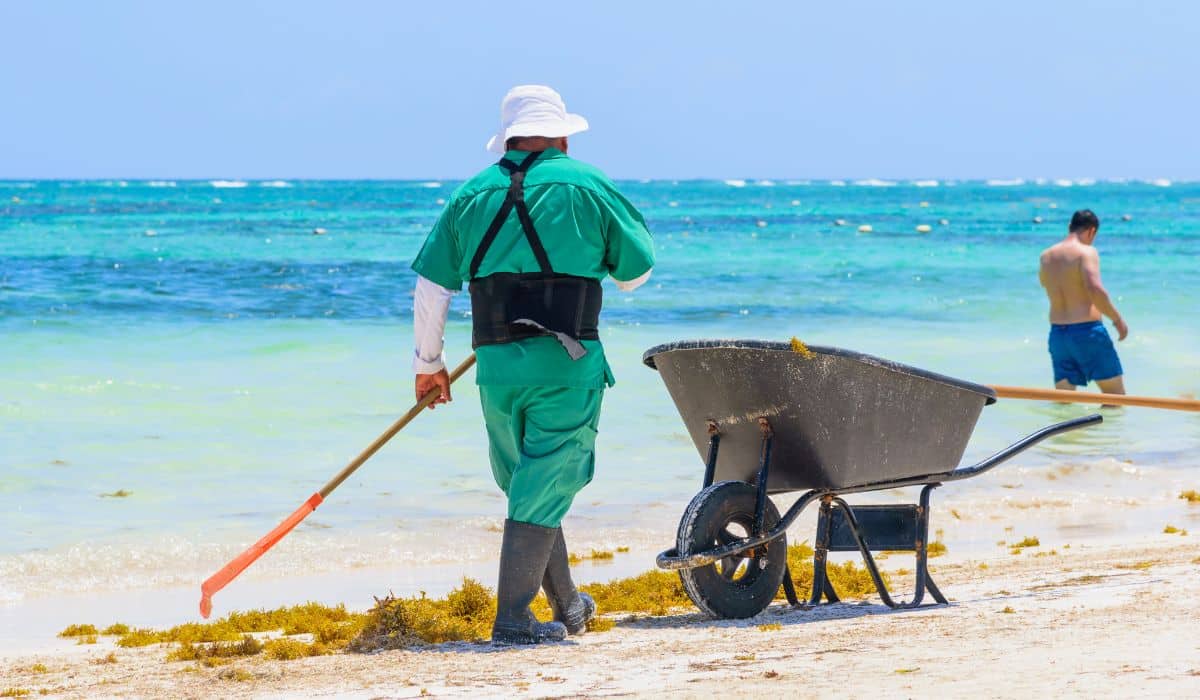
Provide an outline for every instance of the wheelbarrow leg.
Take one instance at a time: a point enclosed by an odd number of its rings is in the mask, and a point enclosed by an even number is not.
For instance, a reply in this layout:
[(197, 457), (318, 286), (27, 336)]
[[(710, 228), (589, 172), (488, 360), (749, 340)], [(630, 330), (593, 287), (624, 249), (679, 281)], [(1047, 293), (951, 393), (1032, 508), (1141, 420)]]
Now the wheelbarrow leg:
[(936, 602), (940, 604), (948, 604), (947, 600), (935, 584), (928, 570), (928, 528), (930, 516), (930, 495), (932, 490), (941, 484), (927, 484), (921, 491), (919, 505), (918, 529), (920, 540), (917, 544), (916, 589), (913, 602), (899, 607), (917, 607), (921, 602), (927, 589)]
[(718, 425), (714, 420), (707, 421), (706, 429), (709, 436), (708, 454), (706, 462), (706, 467), (704, 477), (703, 488), (707, 488), (712, 485), (714, 480), (720, 441), (720, 434)]
[(941, 592), (934, 582), (931, 576), (927, 575), (926, 582), (927, 588), (930, 593), (938, 604), (949, 605), (948, 601)]
[(822, 498), (814, 549), (813, 580), (809, 606), (815, 606), (820, 605), (823, 597), (830, 603), (841, 602), (827, 574), (827, 561), (830, 538), (830, 515), (834, 496), (827, 495)]
[(756, 536), (763, 534), (763, 523), (765, 504), (768, 497), (768, 484), (770, 464), (774, 433), (768, 419), (761, 416), (758, 420), (761, 434), (760, 465), (756, 479), (757, 492), (755, 513), (752, 534)]
[(932, 490), (941, 484), (933, 483), (925, 486), (921, 491), (918, 510), (918, 540), (916, 544), (916, 576), (914, 597), (911, 601), (893, 606), (900, 609), (920, 607), (925, 594), (928, 590), (938, 604), (948, 604), (947, 600), (935, 584), (928, 570), (928, 529), (930, 514), (930, 495)]
[(796, 607), (801, 606), (789, 567), (785, 567), (785, 575), (782, 584), (783, 590), (789, 605)]
[(864, 563), (883, 602), (890, 608), (904, 607), (893, 600), (886, 587), (862, 530), (850, 506), (841, 498), (834, 496), (830, 500), (842, 509), (850, 532), (860, 552)]
[(940, 484), (927, 484), (922, 490), (917, 513), (916, 541), (914, 545), (916, 560), (915, 590), (912, 601), (901, 603), (895, 602), (888, 592), (872, 555), (864, 533), (852, 510), (842, 499), (834, 497), (833, 502), (843, 510), (849, 530), (859, 549), (866, 567), (871, 575), (882, 601), (892, 609), (909, 609), (921, 606), (926, 592), (930, 593), (937, 603), (945, 604), (949, 603), (934, 582), (928, 570), (928, 533), (930, 492)]

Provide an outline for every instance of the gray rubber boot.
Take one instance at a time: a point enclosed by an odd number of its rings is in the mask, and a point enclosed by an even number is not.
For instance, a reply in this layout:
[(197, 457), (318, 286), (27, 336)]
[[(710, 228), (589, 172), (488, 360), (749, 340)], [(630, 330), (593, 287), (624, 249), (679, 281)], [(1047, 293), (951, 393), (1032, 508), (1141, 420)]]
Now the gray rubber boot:
[(569, 557), (561, 527), (557, 529), (554, 544), (551, 550), (545, 574), (542, 580), (542, 587), (546, 594), (554, 614), (554, 620), (563, 623), (570, 634), (577, 634), (585, 630), (587, 622), (595, 616), (596, 610), (595, 602), (588, 594), (579, 592), (573, 583), (569, 567)]
[(532, 644), (564, 640), (567, 635), (567, 628), (560, 622), (538, 622), (529, 607), (539, 589), (558, 530), (506, 519), (504, 530), (497, 590), (498, 606), (491, 641), (498, 644)]

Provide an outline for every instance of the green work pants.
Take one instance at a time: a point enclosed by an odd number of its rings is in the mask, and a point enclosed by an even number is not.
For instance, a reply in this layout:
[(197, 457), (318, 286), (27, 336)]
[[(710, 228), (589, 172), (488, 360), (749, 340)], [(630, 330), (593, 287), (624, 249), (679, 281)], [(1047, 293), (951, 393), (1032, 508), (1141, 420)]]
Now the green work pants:
[(513, 520), (551, 528), (559, 526), (577, 493), (592, 480), (594, 469), (594, 451), (603, 393), (603, 389), (586, 389), (546, 386), (510, 386), (484, 385), (479, 387), (484, 418), (489, 439), (491, 465), (496, 482), (508, 497), (508, 517)]

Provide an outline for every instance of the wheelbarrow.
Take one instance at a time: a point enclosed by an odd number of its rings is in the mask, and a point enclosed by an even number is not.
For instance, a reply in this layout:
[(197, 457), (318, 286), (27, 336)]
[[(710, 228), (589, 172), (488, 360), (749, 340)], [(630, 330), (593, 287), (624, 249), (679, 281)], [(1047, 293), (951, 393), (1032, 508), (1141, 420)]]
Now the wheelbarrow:
[[(840, 600), (825, 570), (829, 551), (859, 551), (882, 601), (892, 609), (922, 606), (926, 590), (939, 605), (948, 603), (928, 572), (927, 553), (931, 491), (942, 484), (979, 476), (1050, 436), (1102, 422), (1100, 414), (1055, 423), (1027, 436), (974, 465), (958, 466), (982, 409), (997, 399), (987, 387), (844, 349), (752, 340), (697, 340), (664, 344), (646, 351), (642, 362), (659, 372), (705, 464), (702, 490), (691, 500), (680, 521), (675, 547), (657, 555), (658, 567), (678, 571), (687, 594), (700, 610), (720, 618), (746, 618), (760, 613), (776, 598), (781, 586), (789, 603), (800, 605), (787, 564), (787, 530), (810, 504), (820, 504), (814, 547), (814, 576), (808, 606)], [(916, 559), (913, 599), (900, 603), (890, 595), (872, 554), (878, 551), (913, 551)], [(916, 504), (849, 506), (843, 495), (922, 486)], [(804, 491), (782, 517), (769, 496)]]

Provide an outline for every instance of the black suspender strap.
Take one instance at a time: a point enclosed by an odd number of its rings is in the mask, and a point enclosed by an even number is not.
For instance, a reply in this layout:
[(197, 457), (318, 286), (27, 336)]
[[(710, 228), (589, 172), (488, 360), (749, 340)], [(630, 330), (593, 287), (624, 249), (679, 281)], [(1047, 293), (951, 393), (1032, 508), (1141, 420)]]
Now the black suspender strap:
[(547, 253), (533, 225), (526, 203), (522, 197), (514, 203), (518, 216), (518, 218), (526, 237), (538, 263), (541, 272), (545, 274), (554, 274)]
[(471, 280), (478, 277), (478, 271), (486, 253), (490, 247), (512, 208), (512, 204), (507, 198), (490, 224), (471, 262), (470, 273)]
[(525, 173), (542, 152), (531, 152), (519, 165), (505, 158), (500, 160), (498, 164), (509, 172), (511, 182), (503, 204), (491, 222), (471, 262), (470, 273), (471, 279), (475, 279), (483, 260), (511, 211), (515, 208), (524, 234), (537, 260), (541, 272), (547, 274), (553, 273), (546, 251), (533, 225), (524, 197), (523, 184)]

